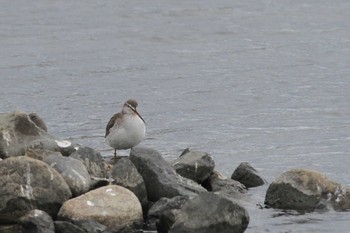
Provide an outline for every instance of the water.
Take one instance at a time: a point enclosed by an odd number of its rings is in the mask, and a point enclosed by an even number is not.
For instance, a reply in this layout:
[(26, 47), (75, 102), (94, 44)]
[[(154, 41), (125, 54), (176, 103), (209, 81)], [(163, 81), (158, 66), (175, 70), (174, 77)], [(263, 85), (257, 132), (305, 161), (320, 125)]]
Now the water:
[[(165, 0), (113, 1), (61, 1), (33, 1), (1, 1), (0, 16), (0, 112), (19, 110), (38, 113), (46, 122), (52, 135), (98, 149), (105, 156), (112, 155), (112, 151), (103, 141), (105, 127), (111, 115), (120, 110), (124, 101), (131, 97), (139, 100), (139, 110), (147, 124), (147, 139), (141, 144), (156, 149), (170, 161), (174, 159), (187, 147), (208, 152), (214, 156), (218, 170), (228, 177), (242, 161), (250, 162), (270, 183), (281, 173), (291, 168), (309, 168), (325, 173), (334, 180), (350, 186), (349, 162), (350, 122), (350, 30), (350, 2), (345, 0), (275, 1), (196, 0), (176, 1)], [(300, 214), (269, 209), (260, 210), (255, 204), (263, 204), (267, 186), (249, 190), (254, 203), (247, 207), (252, 220), (246, 232), (348, 232), (350, 217), (348, 212), (329, 211), (317, 213)]]

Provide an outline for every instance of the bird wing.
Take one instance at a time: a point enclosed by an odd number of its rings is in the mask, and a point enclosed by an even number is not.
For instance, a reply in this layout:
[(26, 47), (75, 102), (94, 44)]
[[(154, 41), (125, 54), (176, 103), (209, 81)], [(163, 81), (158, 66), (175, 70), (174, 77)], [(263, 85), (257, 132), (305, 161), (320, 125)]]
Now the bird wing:
[(112, 117), (109, 121), (106, 127), (106, 131), (105, 136), (106, 138), (110, 132), (110, 130), (115, 124), (119, 125), (118, 124), (120, 121), (123, 115), (121, 112), (119, 113), (118, 113), (112, 116)]

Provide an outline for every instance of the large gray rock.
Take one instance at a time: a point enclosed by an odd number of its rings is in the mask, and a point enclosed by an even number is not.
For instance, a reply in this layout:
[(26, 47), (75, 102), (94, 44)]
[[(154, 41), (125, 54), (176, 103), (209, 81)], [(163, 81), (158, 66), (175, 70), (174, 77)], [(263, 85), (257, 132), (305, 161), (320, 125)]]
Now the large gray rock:
[(323, 174), (315, 171), (302, 169), (293, 169), (283, 173), (272, 183), (270, 185), (267, 191), (265, 199), (265, 204), (274, 208), (302, 210), (313, 210), (317, 208), (324, 208), (328, 203), (332, 205), (334, 209), (344, 210), (350, 208), (350, 188), (330, 180)]
[(77, 196), (86, 192), (90, 190), (91, 180), (90, 175), (87, 170), (83, 163), (79, 160), (73, 158), (62, 156), (61, 152), (50, 151), (52, 150), (34, 149), (28, 149), (25, 155), (29, 157), (43, 161), (52, 167), (59, 172), (62, 177), (64, 178), (70, 189), (73, 195), (73, 196)]
[(19, 157), (13, 157), (0, 161), (0, 222), (12, 222), (23, 215), (28, 211), (35, 209), (39, 209), (44, 211), (54, 218), (62, 204), (72, 196), (71, 191), (66, 183), (59, 173), (44, 162), (27, 157), (23, 156)]
[(64, 140), (60, 140), (47, 133), (47, 129), (45, 124), (42, 120), (38, 115), (34, 113), (28, 114), (24, 112), (16, 112), (0, 115), (0, 157), (3, 158), (24, 155), (28, 148), (32, 149), (36, 149), (56, 151), (60, 152), (64, 155), (68, 155), (74, 151), (75, 151), (75, 145), (68, 141)]
[(146, 189), (144, 181), (142, 177), (135, 166), (134, 165), (130, 160), (129, 158), (120, 158), (113, 167), (111, 173), (110, 177), (112, 178), (113, 182), (113, 184), (116, 184), (124, 187), (132, 191), (138, 198), (143, 206), (147, 204), (148, 202)]
[(142, 207), (136, 196), (129, 190), (123, 187), (115, 185), (111, 185), (103, 187), (91, 191), (78, 197), (71, 199), (64, 203), (58, 214), (58, 219), (71, 222), (90, 233), (105, 232), (116, 232), (120, 233), (127, 232), (132, 232), (132, 230), (139, 228), (143, 221)]
[(64, 179), (68, 185), (73, 195), (74, 196), (78, 196), (88, 191), (89, 191), (91, 180), (90, 176), (86, 168), (80, 160), (69, 157), (65, 157), (61, 155), (53, 154), (45, 157), (44, 156), (43, 161), (58, 171)]
[(50, 215), (49, 216), (46, 212), (36, 209), (28, 212), (23, 216), (19, 219), (19, 225), (21, 226), (22, 232), (23, 233), (55, 233), (54, 223)]
[(232, 179), (238, 181), (243, 184), (248, 188), (260, 186), (265, 184), (266, 182), (267, 184), (266, 180), (259, 175), (257, 170), (250, 165), (250, 164), (246, 162), (242, 162), (235, 170), (232, 175), (231, 178)]
[(76, 151), (68, 156), (79, 160), (83, 162), (83, 163), (86, 167), (90, 175), (93, 177), (105, 178), (106, 176), (105, 164), (103, 158), (100, 153), (93, 149), (89, 147), (81, 146), (76, 147)]
[(198, 183), (202, 183), (206, 179), (207, 179), (214, 170), (215, 166), (215, 163), (211, 155), (207, 153), (198, 151), (191, 151), (187, 148), (172, 164), (175, 169), (177, 173), (184, 177), (191, 179)]
[(218, 232), (223, 233), (244, 232), (249, 223), (249, 216), (246, 210), (231, 199), (212, 193), (202, 193), (186, 202), (176, 218), (175, 222), (172, 226), (169, 232), (172, 233), (214, 233)]
[(47, 132), (42, 129), (35, 124), (26, 113), (22, 112), (14, 112), (0, 115), (0, 158), (6, 158), (12, 156), (19, 156), (24, 154), (27, 147), (32, 141), (46, 138), (51, 137)]
[(150, 201), (156, 201), (163, 197), (171, 198), (177, 196), (193, 196), (206, 190), (193, 181), (178, 175), (172, 166), (164, 160), (160, 153), (155, 150), (149, 148), (139, 147), (134, 147), (130, 153), (130, 159), (134, 164), (142, 176), (145, 182), (148, 197)]

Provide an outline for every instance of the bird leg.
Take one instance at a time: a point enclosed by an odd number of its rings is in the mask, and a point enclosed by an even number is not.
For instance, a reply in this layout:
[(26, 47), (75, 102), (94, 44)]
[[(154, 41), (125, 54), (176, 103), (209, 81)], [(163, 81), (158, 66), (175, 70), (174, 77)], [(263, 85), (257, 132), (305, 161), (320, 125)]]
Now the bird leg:
[(116, 162), (117, 161), (117, 157), (115, 156), (117, 156), (116, 149), (114, 149), (114, 161)]

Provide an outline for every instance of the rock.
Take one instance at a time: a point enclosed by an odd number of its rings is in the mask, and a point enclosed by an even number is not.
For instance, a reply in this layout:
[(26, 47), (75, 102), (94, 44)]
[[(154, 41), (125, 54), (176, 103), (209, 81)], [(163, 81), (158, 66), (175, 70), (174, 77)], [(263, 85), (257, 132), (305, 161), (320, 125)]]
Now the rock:
[(18, 156), (23, 155), (28, 148), (33, 149), (44, 149), (54, 151), (58, 151), (65, 155), (69, 154), (75, 151), (74, 147), (71, 142), (63, 140), (59, 140), (47, 133), (47, 128), (45, 124), (41, 118), (37, 114), (33, 113), (28, 115), (23, 112), (16, 112), (8, 114), (4, 114), (0, 116), (0, 157), (5, 158), (12, 156)]
[(51, 137), (49, 134), (37, 126), (30, 118), (26, 113), (22, 112), (13, 112), (15, 113), (4, 114), (0, 115), (0, 158), (6, 158), (12, 156), (19, 156), (24, 154), (27, 147), (32, 141), (49, 137)]
[(350, 187), (346, 187), (342, 185), (340, 186), (339, 186), (331, 197), (331, 201), (333, 208), (333, 209), (338, 210), (344, 211), (345, 210), (349, 210), (350, 208)]
[(168, 164), (160, 154), (160, 153), (155, 150), (149, 148), (139, 147), (133, 147), (130, 153), (130, 159), (134, 164), (142, 176), (145, 182), (148, 197), (150, 201), (156, 201), (163, 197), (171, 198), (177, 196), (193, 196), (201, 192), (205, 192), (206, 190), (191, 180), (178, 175), (170, 164)]
[(46, 132), (48, 131), (47, 128), (47, 127), (42, 118), (40, 117), (35, 113), (31, 113), (30, 112), (29, 117), (31, 120), (31, 121), (35, 123), (37, 127), (41, 128), (42, 130)]
[(167, 233), (175, 222), (178, 215), (179, 215), (180, 211), (181, 210), (175, 209), (171, 209), (163, 212), (160, 217), (156, 224), (157, 232), (160, 233)]
[(113, 166), (110, 177), (115, 181), (113, 183), (124, 187), (130, 190), (136, 195), (143, 206), (148, 204), (146, 188), (144, 181), (142, 177), (135, 166), (134, 165), (130, 160), (130, 159), (125, 157), (118, 160), (114, 166)]
[(78, 146), (79, 145), (73, 144), (69, 141), (65, 140), (61, 140), (53, 138), (42, 138), (33, 141), (29, 144), (27, 150), (29, 149), (36, 150), (46, 150), (58, 152), (65, 156), (69, 156), (69, 155), (77, 150)]
[(79, 227), (69, 222), (65, 221), (55, 221), (54, 223), (55, 229), (55, 233), (86, 233), (86, 231)]
[(152, 205), (147, 214), (147, 224), (150, 229), (156, 229), (156, 222), (165, 211), (170, 210), (177, 209), (181, 209), (185, 202), (189, 200), (189, 197), (185, 196), (176, 196), (178, 197), (170, 198), (162, 198)]
[(21, 225), (22, 231), (24, 233), (55, 233), (54, 223), (50, 215), (49, 216), (46, 212), (36, 209), (35, 209), (28, 212), (23, 216), (19, 219), (19, 224)]
[(257, 170), (253, 168), (250, 164), (246, 162), (242, 162), (235, 170), (232, 175), (231, 178), (232, 179), (238, 181), (246, 186), (247, 188), (256, 187), (263, 185), (268, 182), (259, 175)]
[(55, 154), (52, 154), (46, 157), (42, 160), (59, 172), (66, 182), (72, 192), (73, 196), (78, 196), (88, 191), (89, 191), (91, 181), (90, 176), (86, 168), (80, 160), (73, 158)]
[(190, 179), (197, 182), (197, 183), (201, 183), (210, 176), (213, 171), (215, 167), (215, 163), (212, 157), (208, 153), (196, 151), (191, 151), (187, 148), (181, 155), (180, 157), (173, 162), (173, 166), (178, 174), (182, 176)]
[(136, 196), (129, 190), (123, 187), (115, 185), (111, 185), (103, 187), (91, 191), (75, 198), (71, 199), (64, 203), (58, 214), (58, 219), (71, 222), (90, 233), (105, 232), (132, 232), (133, 229), (139, 228), (143, 221), (142, 207)]
[(89, 147), (82, 146), (78, 146), (76, 151), (72, 153), (69, 157), (77, 159), (83, 162), (83, 163), (86, 167), (88, 171), (91, 176), (96, 177), (104, 178), (106, 177), (105, 168), (105, 164), (103, 158), (100, 153)]
[(27, 157), (22, 156), (8, 158), (0, 162), (0, 222), (11, 222), (15, 219), (20, 217), (28, 211), (35, 209), (39, 209), (44, 211), (54, 218), (62, 204), (71, 197), (71, 191), (66, 183), (59, 173), (44, 162)]
[(225, 177), (216, 171), (215, 170), (205, 182), (206, 186), (203, 186), (209, 191), (216, 192), (222, 194), (226, 194), (230, 196), (236, 197), (240, 197), (242, 193), (246, 193), (246, 187), (242, 184), (239, 182)]
[(246, 210), (235, 202), (225, 197), (211, 193), (202, 193), (185, 203), (178, 215), (175, 222), (172, 226), (169, 232), (172, 233), (209, 233), (218, 232), (223, 233), (240, 232), (244, 232), (249, 223), (249, 216)]
[(62, 156), (60, 152), (57, 152), (49, 150), (33, 149), (27, 149), (25, 153), (25, 156), (35, 159), (43, 161), (44, 158), (54, 155), (52, 156)]
[(303, 210), (311, 211), (317, 208), (324, 208), (327, 204), (331, 204), (334, 209), (346, 210), (350, 208), (350, 192), (349, 187), (345, 187), (340, 184), (330, 180), (323, 174), (315, 171), (303, 169), (292, 169), (281, 174), (274, 182), (270, 184), (265, 197), (265, 204), (274, 208), (286, 209)]

